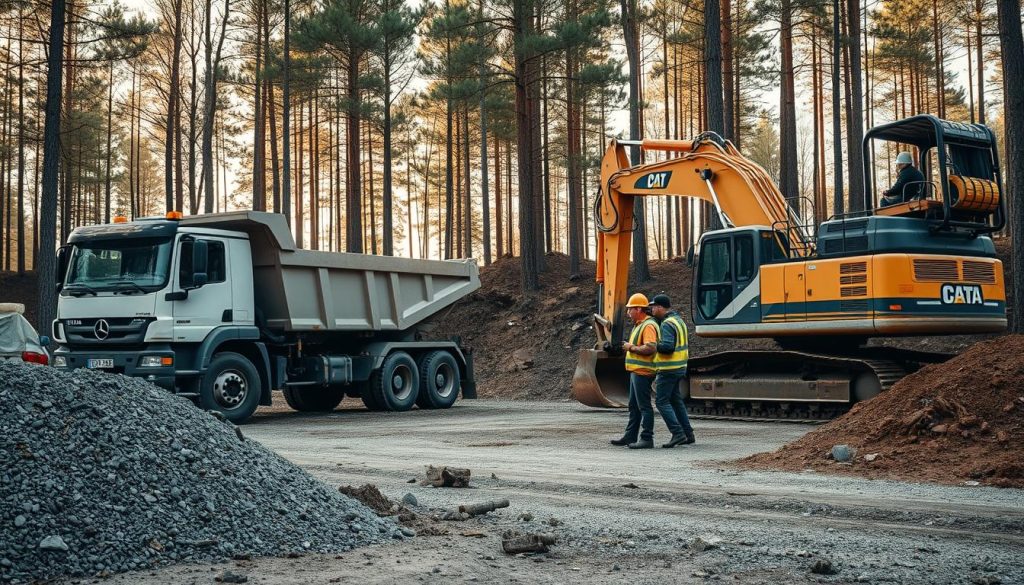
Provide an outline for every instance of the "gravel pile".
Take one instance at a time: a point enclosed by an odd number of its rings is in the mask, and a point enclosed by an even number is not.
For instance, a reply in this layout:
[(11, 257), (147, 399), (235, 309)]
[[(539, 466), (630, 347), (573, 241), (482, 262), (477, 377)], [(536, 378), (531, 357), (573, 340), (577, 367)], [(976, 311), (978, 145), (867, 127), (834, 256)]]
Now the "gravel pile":
[(226, 558), (308, 552), (335, 552), (403, 536), (391, 520), (379, 518), (372, 510), (319, 481), (256, 442), (244, 438), (237, 428), (200, 410), (187, 401), (138, 379), (83, 370), (66, 373), (49, 368), (2, 362), (0, 366), (0, 582), (71, 576), (102, 575), (181, 561), (211, 561)]

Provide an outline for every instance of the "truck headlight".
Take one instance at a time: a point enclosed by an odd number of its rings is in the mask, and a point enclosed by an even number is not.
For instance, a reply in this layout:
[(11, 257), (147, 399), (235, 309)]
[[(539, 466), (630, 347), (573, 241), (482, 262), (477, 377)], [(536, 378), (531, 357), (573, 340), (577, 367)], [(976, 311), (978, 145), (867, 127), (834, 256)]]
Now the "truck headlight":
[(52, 364), (55, 367), (67, 367), (67, 358), (64, 356), (54, 356)]
[(142, 356), (139, 361), (139, 367), (160, 367), (173, 365), (173, 358), (165, 356)]

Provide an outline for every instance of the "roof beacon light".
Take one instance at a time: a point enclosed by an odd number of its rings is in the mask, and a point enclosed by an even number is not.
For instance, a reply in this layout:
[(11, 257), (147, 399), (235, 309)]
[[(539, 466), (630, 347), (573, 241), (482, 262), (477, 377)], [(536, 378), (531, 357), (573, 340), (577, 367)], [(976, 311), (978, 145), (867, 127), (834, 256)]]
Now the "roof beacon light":
[(113, 223), (126, 223), (128, 222), (128, 218), (126, 216), (118, 215), (113, 217)]
[(178, 211), (168, 211), (165, 217), (169, 220), (181, 220), (183, 216), (182, 212)]

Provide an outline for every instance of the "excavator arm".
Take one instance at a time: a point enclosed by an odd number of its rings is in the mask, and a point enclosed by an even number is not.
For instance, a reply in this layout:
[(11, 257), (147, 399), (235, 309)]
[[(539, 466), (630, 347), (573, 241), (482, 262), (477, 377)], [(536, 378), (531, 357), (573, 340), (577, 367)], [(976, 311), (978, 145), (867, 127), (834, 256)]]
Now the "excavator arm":
[[(812, 251), (809, 241), (787, 201), (765, 170), (745, 157), (729, 142), (712, 133), (705, 133), (692, 140), (611, 141), (602, 159), (600, 193), (594, 209), (598, 232), (596, 281), (601, 285), (599, 314), (595, 316), (596, 347), (583, 352), (572, 385), (573, 395), (582, 402), (594, 406), (622, 406), (629, 391), (617, 374), (622, 368), (619, 356), (625, 321), (623, 310), (626, 301), (634, 219), (634, 197), (677, 196), (699, 199), (712, 204), (723, 227), (766, 226), (776, 229), (792, 255), (807, 255)], [(630, 165), (626, 152), (626, 146), (638, 146), (646, 151), (670, 152), (675, 157), (658, 162), (634, 166)]]

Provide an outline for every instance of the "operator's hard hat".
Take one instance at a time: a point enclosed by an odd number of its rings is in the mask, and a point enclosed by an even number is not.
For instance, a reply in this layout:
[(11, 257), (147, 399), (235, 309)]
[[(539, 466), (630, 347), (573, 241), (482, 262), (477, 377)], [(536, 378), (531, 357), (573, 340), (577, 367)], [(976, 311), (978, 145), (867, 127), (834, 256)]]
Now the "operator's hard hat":
[(910, 152), (900, 152), (896, 158), (896, 164), (913, 164), (913, 160), (912, 156)]
[(646, 308), (649, 304), (647, 297), (641, 293), (635, 293), (630, 297), (628, 302), (626, 306), (627, 308), (640, 307)]

